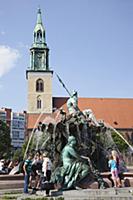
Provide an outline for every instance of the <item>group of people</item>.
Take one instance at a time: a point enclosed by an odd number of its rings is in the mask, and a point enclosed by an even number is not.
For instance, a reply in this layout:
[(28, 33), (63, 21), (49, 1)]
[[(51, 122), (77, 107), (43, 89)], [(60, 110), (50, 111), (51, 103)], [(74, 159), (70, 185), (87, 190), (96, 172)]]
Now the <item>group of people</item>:
[(17, 166), (19, 162), (17, 161), (19, 160), (11, 160), (1, 159), (0, 162), (0, 174), (10, 174), (11, 170), (16, 166)]
[[(27, 157), (27, 158), (24, 162), (23, 166), (24, 178), (24, 193), (28, 193), (29, 192), (28, 189), (32, 189), (32, 194), (35, 194), (37, 190), (41, 188), (42, 180), (43, 182), (50, 181), (51, 173), (52, 163), (50, 159), (47, 155), (47, 152), (45, 152), (42, 154), (38, 152), (33, 156), (30, 152)], [(46, 190), (46, 196), (49, 196), (49, 190)]]
[[(74, 147), (76, 144), (76, 140), (74, 136), (69, 136), (67, 145), (64, 148), (62, 152), (62, 156), (63, 166), (59, 169), (55, 175), (55, 180), (53, 180), (53, 183), (57, 183), (57, 182), (61, 184), (63, 188), (67, 188), (68, 189), (72, 188), (77, 185), (75, 184), (78, 182), (83, 178), (89, 173), (91, 169), (89, 165), (84, 160), (84, 159), (79, 156), (76, 151)], [(49, 182), (51, 178), (52, 164), (52, 163), (46, 152), (42, 154), (38, 153), (36, 153), (33, 158), (32, 154), (29, 154), (23, 165), (24, 177), (24, 193), (28, 193), (28, 188), (32, 188), (32, 194), (35, 194), (37, 190), (42, 188), (42, 181), (45, 182)], [(122, 185), (121, 183), (120, 158), (118, 154), (114, 149), (109, 157), (108, 165), (111, 171), (111, 177), (113, 181), (111, 186), (117, 187), (121, 187)], [(98, 183), (101, 185), (105, 182), (100, 178), (100, 174), (98, 175), (94, 173), (94, 177), (97, 178)], [(46, 196), (49, 196), (49, 189), (46, 189)], [(33, 181), (34, 178), (34, 183)]]

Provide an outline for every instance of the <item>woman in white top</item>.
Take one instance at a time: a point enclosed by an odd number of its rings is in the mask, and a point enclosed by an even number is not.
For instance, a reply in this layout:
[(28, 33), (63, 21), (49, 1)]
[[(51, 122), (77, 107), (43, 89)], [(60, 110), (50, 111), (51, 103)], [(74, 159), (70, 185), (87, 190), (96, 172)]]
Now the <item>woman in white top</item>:
[[(47, 157), (46, 153), (43, 153), (43, 158), (42, 171), (44, 174), (44, 180), (48, 182), (49, 182), (51, 177), (51, 173), (52, 163), (49, 157)], [(46, 189), (46, 196), (49, 196), (49, 189)]]

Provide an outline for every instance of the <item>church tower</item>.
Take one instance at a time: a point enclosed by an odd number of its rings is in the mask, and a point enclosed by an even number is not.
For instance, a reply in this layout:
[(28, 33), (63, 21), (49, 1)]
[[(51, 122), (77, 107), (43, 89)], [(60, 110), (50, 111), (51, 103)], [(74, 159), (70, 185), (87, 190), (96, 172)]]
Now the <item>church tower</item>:
[(54, 72), (49, 69), (49, 49), (46, 43), (45, 32), (45, 30), (42, 21), (41, 13), (41, 9), (39, 7), (37, 14), (37, 21), (34, 29), (33, 36), (33, 43), (31, 48), (30, 49), (30, 66), (26, 72), (26, 76), (28, 81), (28, 113), (34, 113), (38, 114), (43, 113), (52, 113), (52, 77), (53, 73)]

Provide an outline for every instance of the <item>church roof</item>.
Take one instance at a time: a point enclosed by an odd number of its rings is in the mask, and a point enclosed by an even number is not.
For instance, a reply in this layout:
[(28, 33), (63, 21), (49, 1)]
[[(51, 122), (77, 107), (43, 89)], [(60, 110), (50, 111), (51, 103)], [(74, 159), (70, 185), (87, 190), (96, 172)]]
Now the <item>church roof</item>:
[[(97, 120), (104, 120), (104, 122), (112, 126), (117, 129), (128, 129), (133, 128), (133, 99), (121, 98), (78, 98), (78, 105), (80, 110), (91, 109), (93, 112)], [(42, 114), (42, 117), (38, 114), (28, 114), (27, 118), (28, 124), (28, 129), (32, 129), (35, 126), (37, 119), (39, 123), (39, 121), (43, 121), (44, 120), (44, 118), (47, 123), (53, 122), (53, 123), (58, 121), (59, 119), (58, 112), (59, 114), (58, 109), (62, 107), (67, 113), (67, 108), (66, 104), (68, 97), (54, 97), (53, 100), (53, 107), (56, 111), (50, 115), (51, 114)]]

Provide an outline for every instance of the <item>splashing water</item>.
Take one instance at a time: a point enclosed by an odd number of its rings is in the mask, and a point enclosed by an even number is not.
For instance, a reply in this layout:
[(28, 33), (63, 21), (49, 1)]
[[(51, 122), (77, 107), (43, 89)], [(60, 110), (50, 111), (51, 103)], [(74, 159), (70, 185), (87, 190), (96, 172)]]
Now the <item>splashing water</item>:
[[(29, 146), (31, 142), (33, 135), (35, 132), (37, 126), (41, 118), (44, 113), (42, 111), (37, 119), (32, 131), (30, 137), (28, 141), (28, 143), (26, 147), (26, 148), (23, 159), (25, 159), (29, 148)], [(59, 110), (56, 114), (55, 119), (55, 124), (57, 119), (58, 119), (60, 112)]]
[(107, 127), (111, 129), (124, 141), (129, 147), (131, 151), (132, 153), (133, 151), (133, 146), (129, 144), (129, 143), (117, 130), (110, 125), (108, 124), (106, 124)]
[(26, 148), (23, 159), (25, 159), (28, 151), (31, 140), (35, 131), (38, 124), (40, 120), (42, 115), (43, 115), (43, 112), (41, 112), (41, 113), (36, 121), (36, 122), (31, 133), (30, 137), (28, 141), (28, 143), (26, 147)]

